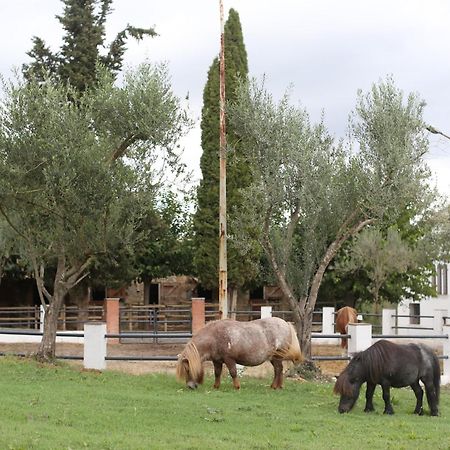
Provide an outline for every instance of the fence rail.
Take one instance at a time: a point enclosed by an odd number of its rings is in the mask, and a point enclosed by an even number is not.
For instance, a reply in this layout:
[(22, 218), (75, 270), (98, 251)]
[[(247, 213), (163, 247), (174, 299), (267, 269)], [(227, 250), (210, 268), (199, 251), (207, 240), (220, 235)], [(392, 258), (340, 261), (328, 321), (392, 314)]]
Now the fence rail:
[[(86, 334), (78, 330), (82, 323), (92, 326), (100, 320), (105, 328), (99, 339), (120, 342), (126, 339), (153, 339), (153, 342), (160, 342), (169, 339), (173, 342), (181, 343), (192, 337), (193, 310), (184, 304), (168, 306), (158, 305), (120, 306), (116, 301), (119, 327), (110, 329), (119, 331), (106, 333), (107, 311), (101, 306), (86, 308), (66, 307), (61, 311), (57, 336), (62, 340), (74, 337), (74, 342), (83, 342), (86, 346)], [(373, 323), (357, 324), (356, 329), (361, 325), (371, 325), (370, 339), (415, 339), (438, 340), (448, 350), (440, 358), (447, 362), (450, 353), (449, 336), (445, 332), (450, 329), (445, 320), (449, 318), (447, 311), (435, 310), (436, 315), (412, 315), (396, 314), (396, 310), (383, 310), (382, 314), (364, 314), (364, 318), (382, 318), (381, 325)], [(0, 308), (0, 335), (22, 335), (28, 338), (27, 342), (34, 338), (39, 339), (42, 334), (42, 312), (37, 308)], [(355, 331), (342, 335), (334, 332), (334, 308), (328, 307), (320, 311), (314, 311), (312, 339), (314, 343), (338, 344), (341, 338), (348, 338), (349, 347), (353, 348), (360, 339)], [(138, 357), (124, 355), (123, 360), (155, 361), (171, 361), (177, 358), (173, 356), (138, 355)], [(247, 310), (236, 310), (232, 312), (240, 321), (261, 316), (263, 311)], [(218, 314), (217, 305), (206, 303), (204, 307), (204, 322), (216, 319)], [(349, 356), (335, 355), (316, 355), (311, 358), (317, 361), (346, 360)], [(269, 315), (287, 318), (291, 311), (272, 311), (269, 307)], [(397, 322), (397, 320), (406, 318), (413, 319), (422, 318), (424, 322), (410, 326), (407, 321)], [(109, 356), (104, 354), (103, 363), (108, 360), (121, 360), (121, 356)], [(381, 334), (372, 334), (372, 328), (382, 328)], [(29, 327), (19, 328), (16, 324), (33, 324)], [(72, 357), (62, 355), (57, 358), (68, 359)], [(263, 313), (267, 315), (267, 304)], [(447, 370), (450, 378), (450, 365)], [(83, 359), (80, 357), (73, 357), (72, 359)]]
[[(108, 339), (140, 339), (144, 338), (157, 339), (180, 339), (184, 341), (192, 337), (192, 333), (174, 332), (160, 332), (156, 331), (146, 332), (133, 332), (107, 333), (105, 322), (95, 324), (85, 324), (85, 332), (58, 332), (57, 336), (72, 337), (84, 337), (84, 353), (83, 357), (75, 355), (58, 355), (57, 358), (62, 359), (83, 360), (85, 367), (90, 368), (105, 369), (107, 361), (176, 361), (178, 356), (172, 355), (108, 355), (106, 343)], [(437, 357), (444, 361), (444, 373), (442, 377), (444, 384), (450, 382), (450, 346), (449, 342), (450, 326), (444, 324), (444, 329), (447, 333), (425, 335), (419, 334), (400, 335), (396, 334), (372, 334), (372, 324), (349, 324), (349, 330), (348, 334), (326, 333), (312, 333), (311, 338), (316, 340), (325, 339), (334, 339), (347, 338), (349, 343), (349, 351), (353, 352), (361, 350), (370, 346), (374, 339), (436, 339), (444, 341), (443, 353)], [(310, 360), (317, 361), (345, 361), (350, 359), (352, 355), (313, 355)], [(34, 330), (17, 330), (6, 329), (0, 330), (0, 334), (16, 334), (42, 336), (42, 331)], [(94, 363), (91, 362), (94, 357)]]

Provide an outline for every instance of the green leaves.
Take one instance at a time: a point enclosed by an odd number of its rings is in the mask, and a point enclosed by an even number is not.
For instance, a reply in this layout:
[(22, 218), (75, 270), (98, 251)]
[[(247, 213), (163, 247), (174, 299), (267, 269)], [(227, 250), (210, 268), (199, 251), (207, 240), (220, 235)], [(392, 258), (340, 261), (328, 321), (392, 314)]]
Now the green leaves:
[(122, 68), (124, 54), (126, 50), (126, 41), (129, 36), (137, 40), (141, 40), (146, 36), (155, 37), (157, 34), (153, 28), (139, 28), (128, 25), (124, 30), (120, 31), (109, 46), (109, 52), (105, 55), (100, 54), (101, 49), (108, 47), (105, 41), (105, 25), (106, 19), (111, 10), (112, 0), (86, 0), (82, 2), (75, 0), (63, 0), (65, 6), (63, 15), (57, 17), (65, 32), (63, 39), (63, 44), (59, 52), (53, 53), (41, 38), (33, 37), (33, 49), (27, 53), (32, 59), (31, 63), (23, 65), (23, 73), (27, 80), (35, 79), (41, 81), (46, 78), (46, 73), (51, 73), (55, 78), (64, 83), (68, 83), (80, 93), (96, 86), (97, 81), (96, 64), (100, 61), (110, 72), (114, 78)]
[(116, 160), (124, 157), (142, 159), (150, 156), (152, 151), (162, 148), (172, 157), (172, 163), (177, 161), (176, 147), (178, 140), (192, 126), (192, 122), (186, 113), (181, 107), (179, 99), (175, 97), (171, 89), (167, 67), (163, 65), (153, 65), (149, 63), (143, 63), (134, 70), (127, 71), (124, 75), (123, 84), (120, 88), (115, 85), (112, 77), (104, 67), (98, 66), (99, 82), (95, 90), (88, 93), (87, 101), (92, 112), (92, 118), (99, 138), (104, 139), (110, 144), (110, 160)]
[[(97, 258), (125, 262), (133, 253), (133, 246), (143, 238), (142, 221), (154, 207), (157, 188), (155, 161), (168, 161), (176, 166), (177, 162), (172, 153), (172, 147), (189, 123), (170, 87), (166, 69), (147, 64), (127, 73), (124, 86), (116, 87), (107, 71), (102, 71), (98, 89), (79, 94), (71, 86), (50, 80), (10, 83), (6, 86), (1, 112), (0, 133), (0, 203), (7, 218), (14, 224), (24, 243), (29, 257), (46, 266), (54, 264), (55, 259), (64, 258), (69, 267), (82, 267), (85, 262)], [(137, 140), (125, 147), (113, 158), (119, 142), (126, 142), (130, 133), (139, 136)]]
[(371, 91), (365, 95), (359, 92), (357, 105), (351, 123), (351, 131), (359, 146), (358, 157), (365, 177), (361, 182), (364, 189), (361, 194), (369, 210), (369, 214), (381, 217), (389, 215), (389, 220), (396, 221), (396, 215), (411, 203), (425, 205), (433, 201), (433, 194), (428, 186), (429, 171), (422, 158), (428, 149), (428, 143), (425, 126), (422, 116), (425, 103), (415, 94), (410, 94), (406, 99), (402, 91), (397, 88), (391, 78), (373, 85)]
[[(259, 241), (264, 248), (273, 271), (300, 324), (299, 329), (309, 330), (313, 311), (324, 273), (344, 244), (368, 225), (376, 223), (386, 228), (393, 224), (407, 211), (410, 223), (425, 215), (434, 201), (434, 193), (428, 186), (428, 173), (423, 159), (428, 147), (422, 115), (424, 104), (416, 95), (409, 95), (406, 99), (390, 78), (373, 86), (369, 93), (359, 95), (350, 130), (351, 139), (347, 145), (333, 142), (323, 123), (311, 125), (307, 112), (301, 108), (292, 106), (288, 94), (276, 103), (262, 84), (253, 80), (243, 84), (238, 91), (236, 103), (229, 108), (231, 121), (240, 137), (243, 151), (249, 164), (253, 183), (245, 189), (246, 219), (259, 225)], [(408, 262), (410, 255), (408, 248), (404, 249), (392, 233), (389, 243)], [(360, 245), (367, 244), (365, 251), (369, 261), (374, 255), (363, 235)], [(397, 266), (395, 270), (402, 275), (406, 270), (405, 266)], [(244, 228), (239, 237), (244, 242), (248, 238)], [(385, 262), (387, 267), (394, 257), (390, 252)], [(306, 330), (302, 344), (307, 346), (308, 338)], [(380, 277), (378, 265), (373, 271)], [(388, 271), (394, 270), (390, 265)]]

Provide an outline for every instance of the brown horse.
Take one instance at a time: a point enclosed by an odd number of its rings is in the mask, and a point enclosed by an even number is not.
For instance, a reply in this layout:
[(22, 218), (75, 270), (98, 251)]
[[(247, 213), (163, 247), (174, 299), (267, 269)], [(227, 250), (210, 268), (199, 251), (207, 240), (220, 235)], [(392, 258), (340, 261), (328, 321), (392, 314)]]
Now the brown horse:
[(273, 389), (282, 388), (283, 378), (283, 360), (291, 360), (295, 362), (300, 362), (302, 358), (298, 339), (294, 327), (283, 319), (275, 317), (271, 317), (247, 322), (243, 322), (232, 320), (220, 320), (209, 323), (196, 334), (188, 343), (178, 358), (176, 374), (179, 380), (185, 380), (188, 387), (194, 389), (203, 382), (204, 374), (203, 361), (213, 361), (215, 378), (214, 387), (219, 389), (223, 363), (227, 366), (235, 388), (240, 390), (240, 384), (237, 374), (236, 364), (247, 366), (258, 366), (269, 359), (274, 369), (274, 378), (271, 385)]
[[(347, 334), (347, 327), (349, 323), (357, 323), (357, 311), (353, 308), (346, 306), (338, 310), (336, 314), (335, 326), (337, 331), (341, 334)], [(341, 348), (348, 348), (348, 338), (341, 338)]]

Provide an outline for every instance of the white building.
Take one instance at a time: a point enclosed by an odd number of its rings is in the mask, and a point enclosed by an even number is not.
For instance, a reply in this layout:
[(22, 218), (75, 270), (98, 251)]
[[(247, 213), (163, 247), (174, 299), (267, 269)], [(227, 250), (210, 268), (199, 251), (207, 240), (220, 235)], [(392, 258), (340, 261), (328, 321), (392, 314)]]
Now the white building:
[[(449, 276), (447, 263), (438, 263), (436, 266), (436, 275), (432, 277), (432, 283), (438, 293), (438, 297), (429, 297), (417, 302), (409, 300), (404, 300), (398, 305), (397, 312), (397, 320), (398, 334), (430, 334), (431, 330), (435, 329), (435, 320), (439, 320), (443, 322), (441, 317), (450, 317), (450, 298), (448, 286), (448, 278)], [(450, 325), (450, 319), (445, 322)]]

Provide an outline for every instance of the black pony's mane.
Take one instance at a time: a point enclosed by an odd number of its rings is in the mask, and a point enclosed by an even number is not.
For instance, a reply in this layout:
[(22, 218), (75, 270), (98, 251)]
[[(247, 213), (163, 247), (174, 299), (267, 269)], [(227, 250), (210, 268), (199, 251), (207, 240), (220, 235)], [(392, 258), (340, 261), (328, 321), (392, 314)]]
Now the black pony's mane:
[(382, 340), (377, 342), (366, 350), (356, 354), (354, 357), (355, 360), (359, 360), (368, 371), (368, 378), (371, 382), (376, 383), (380, 379), (384, 369), (390, 362), (394, 356), (398, 346), (390, 341)]

